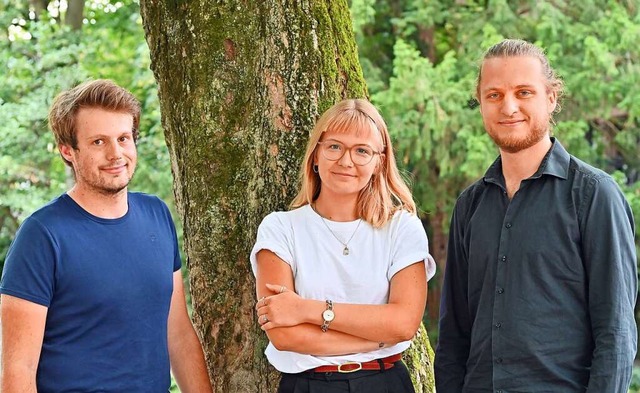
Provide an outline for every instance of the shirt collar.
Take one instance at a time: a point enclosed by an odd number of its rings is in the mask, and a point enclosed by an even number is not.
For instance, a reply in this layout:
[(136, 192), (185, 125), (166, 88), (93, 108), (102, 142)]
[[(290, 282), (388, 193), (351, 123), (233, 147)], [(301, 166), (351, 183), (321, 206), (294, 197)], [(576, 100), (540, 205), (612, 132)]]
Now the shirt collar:
[[(561, 179), (567, 179), (569, 170), (570, 156), (569, 154), (555, 137), (551, 137), (552, 146), (543, 159), (536, 173), (529, 178), (534, 179), (541, 177), (543, 175), (549, 175), (557, 177)], [(501, 157), (499, 156), (488, 169), (485, 174), (483, 180), (486, 182), (498, 184), (504, 183), (504, 179), (502, 169)]]

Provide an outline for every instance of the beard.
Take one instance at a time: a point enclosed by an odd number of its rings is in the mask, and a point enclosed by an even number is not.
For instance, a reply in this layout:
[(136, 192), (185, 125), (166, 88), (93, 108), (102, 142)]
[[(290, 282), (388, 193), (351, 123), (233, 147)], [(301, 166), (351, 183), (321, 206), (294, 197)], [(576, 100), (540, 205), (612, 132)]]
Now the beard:
[(113, 184), (107, 184), (100, 187), (95, 187), (96, 191), (106, 196), (110, 196), (118, 194), (124, 190), (126, 190), (134, 175), (128, 178), (125, 182)]
[(116, 177), (101, 175), (97, 175), (94, 173), (86, 173), (81, 171), (74, 173), (75, 177), (76, 183), (82, 183), (85, 188), (93, 191), (94, 192), (106, 196), (114, 196), (120, 193), (127, 188), (134, 176), (135, 170), (131, 172), (127, 172)]
[(124, 190), (126, 190), (129, 184), (133, 178), (135, 172), (131, 172), (133, 173), (127, 174), (122, 180), (118, 182), (108, 182), (102, 183), (95, 185), (95, 189), (99, 192), (106, 196), (109, 196), (118, 194)]
[(549, 124), (535, 123), (527, 134), (523, 136), (516, 133), (507, 133), (498, 131), (491, 127), (487, 127), (487, 132), (497, 146), (503, 151), (510, 153), (516, 153), (534, 146), (548, 136), (549, 130)]

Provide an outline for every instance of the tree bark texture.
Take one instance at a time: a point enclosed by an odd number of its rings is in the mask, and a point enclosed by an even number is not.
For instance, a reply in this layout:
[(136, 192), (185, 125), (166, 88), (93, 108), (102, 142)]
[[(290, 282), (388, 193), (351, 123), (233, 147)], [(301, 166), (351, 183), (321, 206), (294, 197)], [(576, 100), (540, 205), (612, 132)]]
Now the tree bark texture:
[(151, 51), (152, 69), (158, 84), (163, 126), (171, 157), (176, 203), (183, 221), (185, 254), (189, 268), (194, 322), (202, 341), (214, 389), (218, 392), (276, 392), (277, 375), (263, 355), (267, 338), (256, 323), (254, 281), (248, 258), (260, 220), (272, 210), (286, 210), (297, 189), (299, 165), (308, 136), (318, 115), (341, 98), (366, 96), (366, 87), (359, 63), (346, 0), (307, 0), (215, 1), (141, 0), (141, 9), (147, 42)]
[(45, 11), (46, 10), (49, 3), (49, 0), (29, 0), (30, 8), (34, 11), (37, 21), (40, 17), (41, 13)]
[(84, 0), (68, 0), (68, 6), (65, 17), (65, 24), (69, 26), (74, 30), (80, 30), (82, 27), (84, 17), (83, 13), (85, 2)]

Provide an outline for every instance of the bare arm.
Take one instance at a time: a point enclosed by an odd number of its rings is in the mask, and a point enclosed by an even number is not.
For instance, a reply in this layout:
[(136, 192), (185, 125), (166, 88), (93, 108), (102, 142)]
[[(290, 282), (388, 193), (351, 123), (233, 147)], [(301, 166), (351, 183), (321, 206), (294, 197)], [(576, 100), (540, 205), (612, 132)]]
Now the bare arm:
[[(389, 302), (384, 305), (334, 304), (335, 319), (330, 326), (330, 330), (344, 333), (376, 343), (392, 344), (411, 339), (417, 330), (421, 320), (426, 302), (426, 276), (424, 263), (417, 262), (403, 269), (392, 278), (390, 291)], [(269, 281), (258, 280), (260, 285), (264, 285), (271, 292), (258, 293), (259, 297), (269, 294), (273, 294), (258, 304), (258, 315), (267, 314), (269, 322), (262, 325), (263, 330), (268, 331), (277, 327), (286, 327), (307, 324), (318, 326), (322, 324), (322, 313), (326, 307), (325, 301), (302, 299), (290, 290), (279, 294), (277, 285), (271, 287), (270, 282), (288, 287), (293, 287), (290, 269), (288, 281), (277, 281), (280, 277), (269, 277)], [(263, 257), (273, 263), (278, 260), (288, 268), (286, 264), (271, 252), (263, 250)], [(258, 253), (258, 262), (260, 266), (261, 255)]]
[(171, 302), (168, 323), (168, 342), (171, 368), (178, 385), (183, 393), (202, 393), (213, 392), (205, 363), (202, 347), (190, 320), (187, 311), (181, 272), (177, 271), (173, 276), (174, 287)]
[(46, 318), (48, 309), (44, 306), (22, 299), (7, 295), (0, 295), (0, 302), (2, 329), (2, 365), (0, 391), (9, 392), (33, 393), (37, 392), (36, 385), (36, 374), (43, 341)]
[[(292, 351), (300, 353), (329, 356), (371, 351), (377, 349), (379, 344), (375, 342), (351, 335), (329, 330), (326, 334), (321, 331), (318, 324), (303, 324), (293, 326), (273, 327), (265, 331), (271, 343), (279, 350)], [(257, 278), (256, 287), (258, 299), (277, 294), (281, 286), (285, 286), (289, 292), (296, 290), (291, 269), (288, 264), (283, 261), (272, 252), (268, 250), (261, 250), (257, 255)], [(268, 289), (266, 283), (277, 281), (280, 285), (273, 290)], [(263, 312), (258, 312), (259, 320)], [(323, 308), (318, 315), (322, 312)]]
[[(395, 343), (412, 339), (418, 329), (421, 322), (426, 304), (427, 292), (425, 265), (421, 262), (417, 262), (399, 271), (391, 279), (388, 304), (382, 305), (341, 304), (334, 304), (335, 320), (330, 324), (331, 329), (354, 335), (378, 342), (389, 343)], [(320, 302), (320, 314), (309, 306), (307, 318), (322, 323), (321, 313), (326, 307), (325, 302)]]
[(337, 331), (330, 330), (325, 333), (320, 329), (318, 325), (305, 324), (301, 324), (290, 327), (283, 327), (270, 329), (266, 332), (270, 340), (278, 350), (285, 351), (289, 351), (318, 356), (333, 356), (364, 352), (370, 352), (380, 348), (379, 343), (368, 340)]

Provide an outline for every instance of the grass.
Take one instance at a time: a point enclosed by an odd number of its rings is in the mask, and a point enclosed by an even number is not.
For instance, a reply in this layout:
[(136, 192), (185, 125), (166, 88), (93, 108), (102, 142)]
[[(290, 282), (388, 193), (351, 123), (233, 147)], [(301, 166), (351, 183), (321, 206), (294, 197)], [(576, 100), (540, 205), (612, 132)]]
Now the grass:
[(629, 393), (640, 393), (640, 365), (636, 365), (635, 367), (634, 365), (631, 381), (631, 387), (630, 385)]
[(176, 383), (172, 375), (171, 380), (171, 382), (170, 393), (180, 393), (180, 389), (178, 388)]

